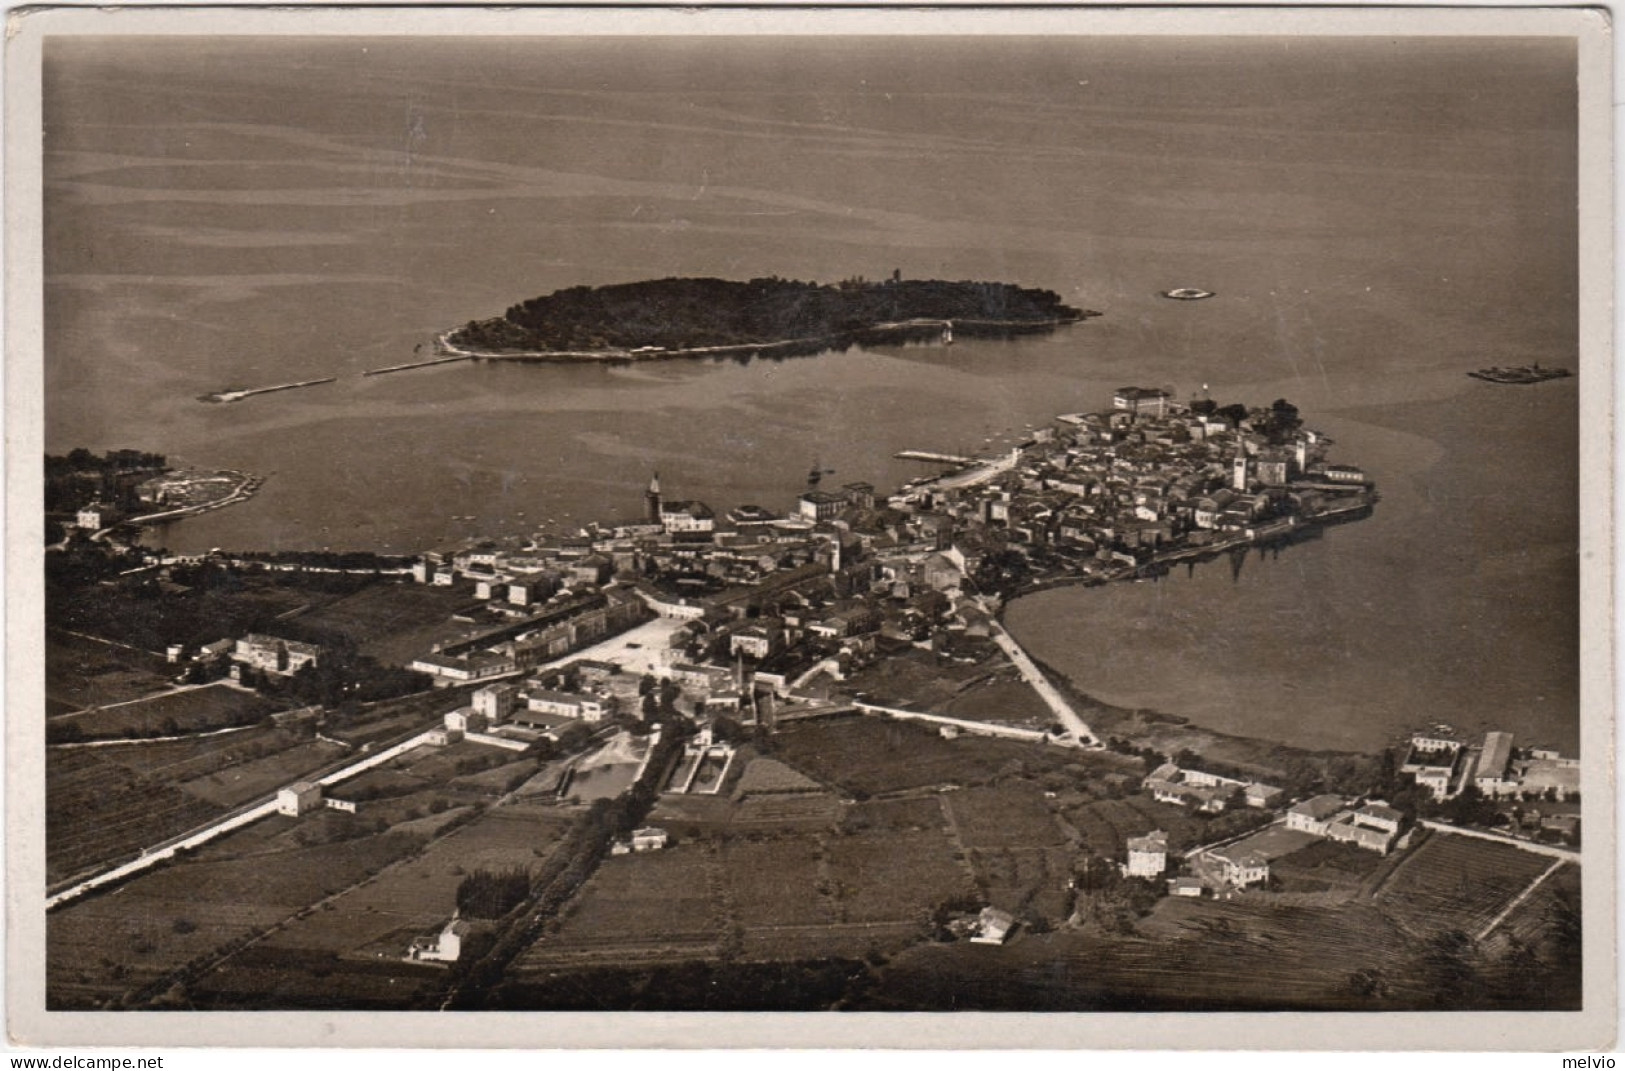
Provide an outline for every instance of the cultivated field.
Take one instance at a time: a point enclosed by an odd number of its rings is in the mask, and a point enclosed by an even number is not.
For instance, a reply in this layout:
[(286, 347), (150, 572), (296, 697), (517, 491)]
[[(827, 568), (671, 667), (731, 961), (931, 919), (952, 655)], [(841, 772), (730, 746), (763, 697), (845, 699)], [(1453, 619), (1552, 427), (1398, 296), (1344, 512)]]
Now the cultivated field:
[(45, 655), (47, 714), (52, 716), (70, 711), (137, 698), (169, 685), (176, 668), (168, 665), (161, 656), (67, 634), (53, 629), (46, 632)]
[[(423, 853), (372, 878), (331, 902), (329, 907), (294, 922), (265, 941), (267, 948), (318, 951), (346, 959), (357, 958), (373, 961), (404, 956), (410, 937), (442, 926), (454, 911), (456, 889), (466, 875), (476, 870), (535, 869), (557, 843), (570, 820), (553, 809), (511, 806), (493, 809), (435, 841)], [(405, 933), (401, 941), (387, 939)]]
[(1338, 1008), (1350, 1005), (1346, 989), (1350, 974), (1363, 967), (1392, 972), (1413, 950), (1413, 943), (1369, 907), (1333, 909), (1287, 906), (1259, 897), (1219, 902), (1166, 898), (1141, 926), (1153, 939), (1098, 937), (1070, 931), (1020, 935), (1005, 947), (989, 948), (962, 943), (921, 945), (900, 955), (880, 971), (880, 982), (863, 1008), (884, 1008), (1047, 1011)]
[(1404, 929), (1419, 936), (1455, 928), (1474, 935), (1512, 901), (1531, 881), (1551, 865), (1552, 859), (1514, 847), (1473, 838), (1435, 832), (1394, 871), (1377, 896), (1382, 908)]
[(522, 954), (514, 967), (517, 972), (580, 965), (616, 965), (628, 962), (670, 962), (687, 958), (707, 958), (717, 953), (727, 928), (727, 912), (716, 890), (717, 864), (714, 854), (700, 845), (684, 845), (657, 852), (607, 858), (580, 894), (563, 909), (557, 932), (549, 933)]
[(51, 913), (47, 919), (48, 999), (53, 1007), (87, 1007), (157, 983), (189, 962), (272, 925), (414, 849), (417, 840), (385, 834), (339, 843), (231, 858), (185, 859), (153, 869), (110, 891), (93, 895)]
[(749, 930), (779, 926), (820, 925), (836, 921), (833, 905), (825, 894), (829, 887), (822, 861), (822, 847), (816, 835), (800, 834), (760, 839), (730, 838), (723, 847), (721, 859), (729, 902), (734, 905), (734, 918)]
[(1157, 802), (1148, 796), (1137, 795), (1121, 799), (1099, 800), (1063, 810), (1064, 816), (1082, 835), (1088, 849), (1096, 855), (1116, 859), (1123, 855), (1126, 840), (1159, 829), (1170, 832), (1172, 841), (1192, 841), (1198, 838), (1203, 827), (1200, 821), (1189, 816), (1182, 807)]
[(1059, 845), (1065, 840), (1047, 806), (1041, 789), (1030, 781), (1010, 780), (994, 786), (978, 787), (946, 793), (942, 797), (947, 805), (954, 829), (967, 848), (1000, 849), (1014, 847), (1037, 847)]
[(978, 888), (987, 904), (1010, 912), (1018, 918), (1035, 915), (1053, 925), (1063, 922), (1069, 916), (1072, 901), (1069, 885), (1073, 872), (1073, 851), (1065, 848), (1011, 848), (973, 849), (970, 854)]
[(52, 750), (47, 753), (47, 798), (46, 817), (47, 880), (51, 885), (98, 865), (136, 856), (140, 850), (205, 822), (225, 809), (158, 780), (140, 777), (101, 756), (104, 749)]
[(265, 796), (313, 772), (333, 764), (350, 753), (338, 745), (319, 740), (311, 740), (262, 757), (258, 757), (180, 782), (180, 787), (189, 794), (222, 807), (230, 807)]
[(197, 733), (238, 726), (252, 725), (286, 706), (261, 697), (257, 693), (222, 683), (176, 691), (141, 700), (64, 716), (55, 722), (55, 726), (71, 726), (86, 739), (95, 739)]
[(1006, 776), (1078, 765), (1076, 753), (1018, 741), (963, 737), (945, 741), (933, 730), (911, 724), (875, 718), (859, 717), (804, 723), (776, 734), (774, 757), (820, 781), (835, 785), (859, 798), (925, 786), (982, 784)]
[(868, 833), (829, 837), (826, 843), (828, 878), (838, 920), (854, 922), (896, 922), (923, 921), (934, 906), (951, 897), (975, 894), (965, 865), (955, 858), (955, 850), (944, 832), (935, 831)]
[(352, 640), (362, 654), (372, 656), (385, 664), (403, 665), (425, 652), (437, 641), (460, 638), (470, 626), (450, 620), (452, 612), (470, 601), (467, 595), (446, 588), (384, 580), (297, 616), (300, 626), (341, 634)]

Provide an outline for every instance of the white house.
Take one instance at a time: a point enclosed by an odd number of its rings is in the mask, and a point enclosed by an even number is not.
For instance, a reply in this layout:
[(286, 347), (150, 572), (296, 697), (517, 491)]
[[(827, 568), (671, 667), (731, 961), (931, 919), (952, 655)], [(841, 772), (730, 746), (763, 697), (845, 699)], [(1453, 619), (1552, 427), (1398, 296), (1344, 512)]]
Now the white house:
[(1127, 862), (1123, 869), (1124, 875), (1130, 877), (1156, 878), (1162, 875), (1167, 865), (1167, 833), (1157, 830), (1140, 837), (1130, 838), (1127, 842)]
[(1344, 808), (1344, 802), (1341, 797), (1333, 795), (1320, 795), (1294, 805), (1286, 812), (1286, 828), (1324, 836), (1330, 823)]
[(446, 962), (454, 962), (459, 959), (461, 952), (461, 943), (471, 929), (470, 924), (454, 916), (439, 933), (414, 939), (408, 950), (408, 958), (415, 960)]
[(969, 939), (972, 943), (987, 944), (1000, 944), (1004, 943), (1015, 923), (1014, 917), (1008, 912), (990, 906), (984, 908), (979, 915), (977, 933)]
[(323, 806), (322, 790), (320, 785), (305, 780), (279, 790), (277, 797), (277, 810), (279, 814), (296, 817)]

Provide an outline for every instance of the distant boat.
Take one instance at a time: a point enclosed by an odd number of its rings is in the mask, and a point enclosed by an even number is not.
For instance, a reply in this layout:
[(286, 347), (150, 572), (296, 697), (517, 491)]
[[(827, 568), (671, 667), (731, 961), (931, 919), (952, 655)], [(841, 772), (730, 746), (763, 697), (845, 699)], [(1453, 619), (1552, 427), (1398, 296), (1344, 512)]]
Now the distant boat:
[(808, 475), (808, 483), (815, 485), (819, 483), (822, 479), (823, 471), (820, 463), (815, 461)]
[(1172, 299), (1189, 301), (1206, 299), (1215, 296), (1213, 292), (1198, 288), (1190, 287), (1182, 287), (1161, 292), (1162, 296)]
[(1566, 368), (1555, 368), (1541, 367), (1538, 362), (1530, 366), (1507, 367), (1495, 366), (1466, 373), (1471, 377), (1489, 382), (1503, 384), (1531, 384), (1571, 376), (1572, 372)]

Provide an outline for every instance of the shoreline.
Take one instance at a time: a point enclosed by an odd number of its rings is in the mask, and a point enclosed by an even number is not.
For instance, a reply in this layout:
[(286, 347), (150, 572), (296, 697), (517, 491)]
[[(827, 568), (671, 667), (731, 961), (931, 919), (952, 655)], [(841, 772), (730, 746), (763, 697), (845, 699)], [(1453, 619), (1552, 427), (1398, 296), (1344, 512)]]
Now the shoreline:
[(646, 347), (593, 350), (490, 350), (470, 348), (453, 341), (454, 329), (435, 336), (436, 352), (451, 360), (581, 363), (628, 363), (711, 356), (754, 356), (789, 350), (789, 355), (812, 354), (863, 343), (882, 344), (911, 341), (937, 333), (945, 334), (951, 344), (951, 334), (958, 331), (969, 337), (998, 337), (1046, 332), (1098, 317), (1102, 313), (1086, 310), (1080, 316), (1042, 320), (1005, 321), (962, 319), (931, 319), (879, 324), (826, 335), (726, 345), (674, 348)]

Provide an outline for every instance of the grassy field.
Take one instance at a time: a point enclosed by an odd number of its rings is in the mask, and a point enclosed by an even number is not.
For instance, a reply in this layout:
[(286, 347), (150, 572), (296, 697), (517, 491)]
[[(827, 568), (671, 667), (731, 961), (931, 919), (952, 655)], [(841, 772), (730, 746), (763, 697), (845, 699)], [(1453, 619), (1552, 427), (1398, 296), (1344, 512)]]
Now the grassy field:
[(1377, 897), (1383, 909), (1405, 930), (1420, 935), (1455, 929), (1474, 935), (1553, 862), (1551, 858), (1493, 842), (1435, 832), (1395, 870)]
[(774, 757), (820, 781), (835, 785), (860, 798), (899, 790), (948, 784), (967, 785), (987, 783), (1000, 777), (1080, 765), (1077, 754), (1018, 741), (965, 737), (945, 741), (934, 731), (917, 725), (874, 718), (858, 717), (804, 723), (780, 732), (774, 738)]
[(445, 588), (403, 582), (381, 581), (354, 593), (324, 604), (295, 618), (302, 626), (341, 634), (353, 640), (360, 652), (387, 664), (403, 665), (427, 651), (437, 641), (461, 637), (470, 627), (450, 620), (451, 612), (469, 602), (468, 595)]
[(145, 653), (48, 629), (45, 639), (45, 676), (48, 713), (52, 715), (137, 698), (168, 685), (177, 670), (158, 655)]
[(187, 734), (254, 724), (286, 706), (261, 697), (256, 693), (223, 683), (172, 692), (114, 707), (93, 710), (64, 717), (56, 724), (72, 726), (89, 739)]
[(937, 712), (966, 720), (993, 722), (1042, 729), (1055, 721), (1054, 714), (1032, 688), (1011, 669), (969, 685), (947, 702), (939, 705)]

